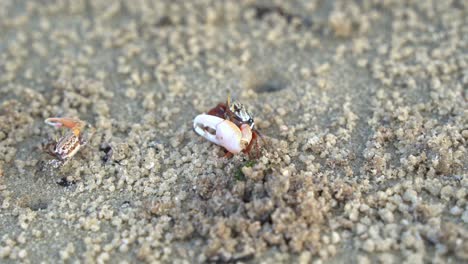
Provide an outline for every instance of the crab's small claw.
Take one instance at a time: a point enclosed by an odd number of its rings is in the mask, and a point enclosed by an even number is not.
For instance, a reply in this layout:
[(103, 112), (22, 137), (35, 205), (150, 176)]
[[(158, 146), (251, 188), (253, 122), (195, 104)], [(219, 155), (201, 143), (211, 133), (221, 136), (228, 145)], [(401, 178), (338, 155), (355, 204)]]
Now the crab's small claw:
[(52, 118), (47, 118), (45, 121), (46, 124), (59, 128), (63, 126), (67, 128), (71, 129), (76, 136), (79, 136), (81, 131), (85, 125), (85, 122), (75, 118), (60, 118), (54, 117)]
[(242, 150), (243, 149), (247, 148), (247, 147), (252, 139), (252, 131), (249, 125), (245, 124), (242, 124), (240, 128), (242, 136), (241, 139)]

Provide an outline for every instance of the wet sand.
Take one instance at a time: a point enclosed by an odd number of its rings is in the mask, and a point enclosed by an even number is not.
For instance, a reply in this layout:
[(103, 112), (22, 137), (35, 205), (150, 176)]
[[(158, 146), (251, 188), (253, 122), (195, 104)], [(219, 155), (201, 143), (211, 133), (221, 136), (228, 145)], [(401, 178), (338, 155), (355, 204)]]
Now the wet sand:
[[(76, 262), (95, 263), (177, 262), (322, 263), (462, 263), (468, 261), (467, 149), (468, 131), (468, 6), (465, 1), (241, 1), (24, 1), (0, 0), (0, 263)], [(257, 129), (265, 135), (259, 159), (242, 154), (226, 159), (223, 150), (192, 131), (192, 118), (226, 100), (229, 93), (253, 111)], [(85, 132), (88, 142), (76, 155), (58, 169), (51, 166), (54, 158), (43, 151), (41, 146), (61, 136), (61, 131), (45, 124), (44, 119), (54, 116), (78, 117), (89, 124)]]

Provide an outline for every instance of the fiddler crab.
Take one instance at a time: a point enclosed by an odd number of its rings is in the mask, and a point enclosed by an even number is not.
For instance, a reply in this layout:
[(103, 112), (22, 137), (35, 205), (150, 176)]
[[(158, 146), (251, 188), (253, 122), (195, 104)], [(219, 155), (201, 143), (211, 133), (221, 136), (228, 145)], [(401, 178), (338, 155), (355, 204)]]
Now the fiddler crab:
[(65, 117), (61, 118), (54, 117), (52, 118), (47, 118), (45, 121), (46, 124), (59, 128), (65, 127), (65, 128), (69, 129), (62, 137), (55, 141), (51, 142), (47, 144), (43, 147), (44, 151), (58, 159), (59, 163), (64, 163), (75, 155), (86, 143), (86, 141), (83, 137), (82, 131), (86, 124), (85, 122), (76, 118), (69, 118)]
[(252, 115), (244, 105), (237, 101), (231, 102), (229, 95), (226, 103), (220, 103), (205, 114), (201, 114), (195, 117), (193, 124), (194, 129), (197, 134), (212, 142), (225, 148), (228, 152), (226, 156), (243, 152), (249, 155), (253, 145), (257, 145), (257, 157), (259, 152), (257, 141), (259, 137), (263, 139), (263, 135), (259, 131), (254, 128), (255, 123)]

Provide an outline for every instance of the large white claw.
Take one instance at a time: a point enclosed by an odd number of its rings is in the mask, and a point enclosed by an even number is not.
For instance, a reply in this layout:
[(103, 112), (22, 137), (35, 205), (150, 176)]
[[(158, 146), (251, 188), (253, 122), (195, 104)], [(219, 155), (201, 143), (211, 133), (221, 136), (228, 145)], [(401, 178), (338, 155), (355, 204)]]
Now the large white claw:
[(235, 124), (228, 120), (223, 119), (212, 115), (201, 114), (196, 117), (193, 124), (195, 132), (201, 136), (202, 136), (211, 142), (224, 147), (230, 152), (234, 154), (238, 153), (245, 149), (250, 142), (252, 137), (251, 131), (249, 126), (245, 125), (242, 126), (242, 132)]

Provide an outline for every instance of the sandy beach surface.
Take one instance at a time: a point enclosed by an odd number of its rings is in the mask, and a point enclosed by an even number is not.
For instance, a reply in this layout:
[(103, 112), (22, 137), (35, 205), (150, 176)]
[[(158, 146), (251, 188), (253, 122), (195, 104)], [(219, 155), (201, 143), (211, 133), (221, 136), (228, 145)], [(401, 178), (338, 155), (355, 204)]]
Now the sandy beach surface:
[[(374, 0), (300, 1), (240, 1), (60, 0), (34, 1), (0, 0), (0, 263), (198, 263), (213, 262), (256, 263), (468, 263), (468, 1), (459, 0), (435, 1)], [(228, 95), (247, 106), (254, 113), (256, 129), (264, 135), (259, 155), (239, 154), (227, 159), (223, 149), (196, 134), (191, 127), (194, 117), (225, 101)], [(42, 148), (62, 136), (64, 131), (43, 123), (47, 117), (76, 117), (88, 122), (81, 136), (88, 142), (63, 165)]]

